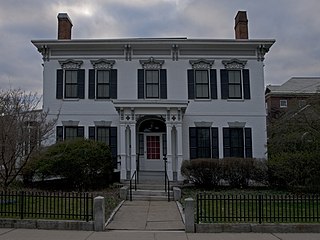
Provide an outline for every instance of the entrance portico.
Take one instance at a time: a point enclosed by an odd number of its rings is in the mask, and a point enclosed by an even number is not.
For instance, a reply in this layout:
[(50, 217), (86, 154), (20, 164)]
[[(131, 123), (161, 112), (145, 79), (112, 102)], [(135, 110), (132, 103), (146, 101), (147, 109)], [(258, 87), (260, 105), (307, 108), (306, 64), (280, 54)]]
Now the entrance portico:
[(129, 180), (136, 170), (141, 171), (159, 172), (164, 171), (165, 167), (163, 157), (166, 156), (167, 160), (167, 171), (169, 179), (177, 181), (182, 180), (180, 170), (183, 158), (182, 151), (182, 133), (183, 115), (187, 107), (188, 103), (184, 101), (179, 102), (163, 101), (141, 101), (114, 101), (114, 104), (119, 114), (119, 135), (118, 139), (119, 143), (119, 159), (121, 163), (120, 169), (121, 173), (120, 176), (121, 180)]

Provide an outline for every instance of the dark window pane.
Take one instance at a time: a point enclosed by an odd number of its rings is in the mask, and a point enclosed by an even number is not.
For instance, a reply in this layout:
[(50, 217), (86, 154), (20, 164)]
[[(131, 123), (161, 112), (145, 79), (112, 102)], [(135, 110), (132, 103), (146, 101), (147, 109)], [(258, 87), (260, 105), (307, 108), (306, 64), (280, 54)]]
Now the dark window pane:
[(238, 70), (231, 70), (229, 71), (228, 72), (229, 90), (229, 98), (233, 99), (237, 99), (242, 98), (242, 94), (241, 79), (241, 72)]
[(66, 70), (65, 73), (65, 97), (68, 98), (76, 98), (78, 97), (78, 93), (77, 88), (78, 90), (77, 77), (77, 71), (75, 70)]
[(78, 138), (77, 137), (77, 129), (79, 128), (75, 127), (65, 127), (65, 140), (72, 139)]
[(98, 70), (97, 73), (97, 98), (109, 98), (110, 96), (110, 74), (109, 70)]
[(209, 84), (208, 71), (206, 70), (196, 70), (195, 73), (196, 97), (197, 98), (209, 98)]
[(109, 145), (109, 141), (110, 137), (108, 136), (110, 136), (109, 127), (98, 127), (97, 130), (97, 141), (99, 141), (107, 144), (108, 145)]
[(157, 70), (146, 70), (146, 97), (149, 98), (159, 98), (159, 71)]

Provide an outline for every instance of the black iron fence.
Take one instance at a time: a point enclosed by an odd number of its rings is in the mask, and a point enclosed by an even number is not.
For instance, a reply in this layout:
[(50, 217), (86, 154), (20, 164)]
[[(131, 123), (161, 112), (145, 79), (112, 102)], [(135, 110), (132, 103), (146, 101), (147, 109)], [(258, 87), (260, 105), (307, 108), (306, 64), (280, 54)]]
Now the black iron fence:
[(197, 208), (196, 212), (197, 216), (197, 223), (239, 223), (243, 222), (252, 223), (320, 223), (320, 199), (318, 195), (303, 195), (299, 196), (295, 195), (220, 195), (203, 193), (199, 193), (197, 196)]
[(89, 221), (93, 219), (93, 195), (88, 193), (62, 193), (40, 192), (29, 192), (21, 191), (19, 192), (0, 192), (0, 216), (1, 218), (40, 219), (50, 219), (73, 220), (82, 220)]

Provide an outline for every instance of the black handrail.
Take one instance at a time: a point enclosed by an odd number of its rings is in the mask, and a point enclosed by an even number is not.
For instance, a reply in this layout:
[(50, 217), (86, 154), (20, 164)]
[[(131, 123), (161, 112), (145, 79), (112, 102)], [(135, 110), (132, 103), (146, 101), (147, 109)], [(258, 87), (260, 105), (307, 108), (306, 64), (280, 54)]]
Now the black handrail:
[(132, 183), (133, 177), (135, 181), (134, 184), (134, 188), (136, 192), (137, 188), (137, 171), (136, 169), (131, 177), (130, 182), (129, 192), (130, 200), (131, 202), (132, 200)]
[(165, 172), (165, 191), (167, 194), (168, 198), (168, 202), (170, 202), (170, 182), (167, 171), (167, 158), (165, 153), (163, 159), (164, 160)]

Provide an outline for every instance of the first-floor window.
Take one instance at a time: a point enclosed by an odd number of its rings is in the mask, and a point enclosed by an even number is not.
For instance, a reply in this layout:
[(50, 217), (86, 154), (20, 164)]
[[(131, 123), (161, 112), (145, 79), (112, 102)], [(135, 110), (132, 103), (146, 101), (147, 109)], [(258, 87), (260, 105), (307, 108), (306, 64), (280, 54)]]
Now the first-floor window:
[(251, 158), (252, 156), (252, 139), (251, 128), (223, 128), (223, 137), (224, 153), (224, 157), (237, 157), (244, 158), (242, 157)]
[(57, 126), (56, 133), (56, 139), (57, 141), (70, 140), (68, 139), (83, 138), (84, 136), (84, 127), (82, 126)]
[(90, 126), (89, 129), (89, 139), (102, 142), (106, 144), (110, 147), (111, 154), (115, 164), (116, 164), (117, 158), (117, 127), (99, 126)]
[(218, 128), (202, 127), (190, 127), (189, 129), (189, 133), (190, 155), (190, 159), (201, 158), (219, 158), (218, 145)]

